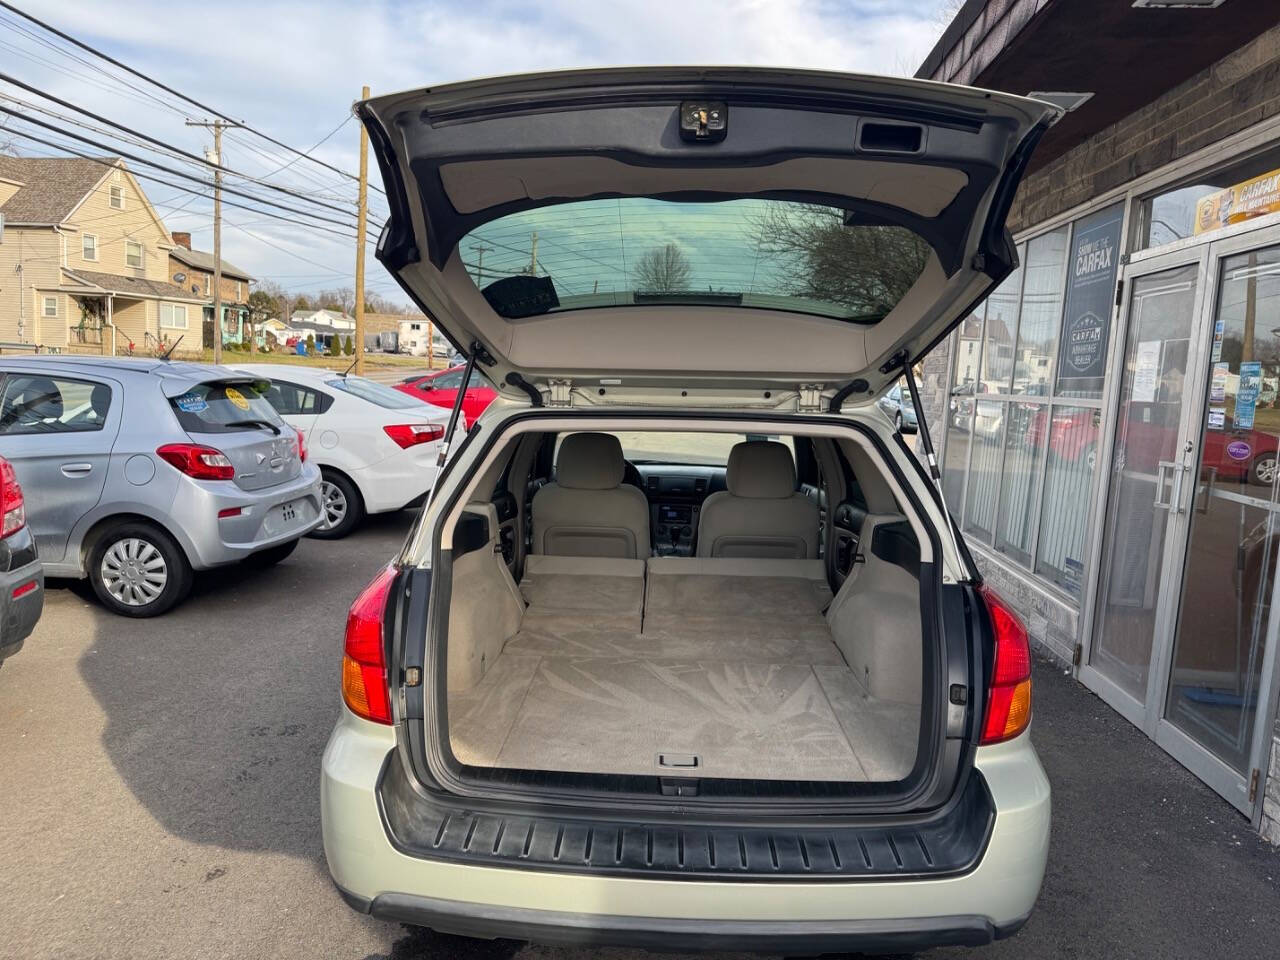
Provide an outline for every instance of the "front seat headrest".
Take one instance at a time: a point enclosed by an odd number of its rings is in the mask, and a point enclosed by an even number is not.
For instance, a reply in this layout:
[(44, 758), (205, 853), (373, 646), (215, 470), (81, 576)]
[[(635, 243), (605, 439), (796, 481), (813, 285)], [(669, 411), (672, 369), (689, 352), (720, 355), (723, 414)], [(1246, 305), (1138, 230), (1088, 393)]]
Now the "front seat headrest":
[(98, 419), (105, 419), (110, 406), (111, 396), (111, 388), (104, 384), (97, 384), (91, 389), (90, 402), (90, 407)]
[(733, 496), (757, 499), (780, 499), (790, 497), (796, 490), (796, 474), (792, 453), (786, 445), (773, 441), (745, 441), (734, 445), (729, 456), (726, 471), (726, 483), (728, 491)]
[(610, 489), (618, 487), (624, 478), (625, 464), (621, 445), (616, 436), (600, 433), (574, 433), (565, 437), (561, 443), (556, 462), (556, 481), (561, 487), (575, 489)]

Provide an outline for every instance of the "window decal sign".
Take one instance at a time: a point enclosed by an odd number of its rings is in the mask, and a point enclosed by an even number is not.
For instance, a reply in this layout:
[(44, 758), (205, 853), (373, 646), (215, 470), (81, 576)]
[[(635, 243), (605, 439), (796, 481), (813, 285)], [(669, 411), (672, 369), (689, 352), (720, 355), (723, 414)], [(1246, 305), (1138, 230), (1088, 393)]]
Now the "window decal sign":
[(1248, 460), (1251, 453), (1251, 448), (1250, 444), (1243, 440), (1235, 440), (1226, 445), (1226, 451), (1229, 457), (1236, 461), (1243, 461)]
[(1253, 430), (1256, 405), (1261, 389), (1261, 362), (1252, 362), (1241, 362), (1239, 370), (1239, 383), (1236, 396), (1233, 421), (1236, 430)]
[(200, 413), (208, 409), (208, 405), (204, 397), (196, 393), (188, 393), (178, 397), (174, 402), (182, 412), (192, 413)]
[(1085, 380), (1101, 380), (1104, 374), (1119, 260), (1123, 204), (1118, 204), (1079, 220), (1076, 225), (1069, 254), (1067, 291), (1059, 354), (1058, 383)]
[(1273, 170), (1205, 197), (1197, 202), (1193, 230), (1196, 235), (1214, 230), (1255, 217), (1280, 210), (1280, 170)]
[(230, 386), (225, 389), (226, 398), (239, 409), (246, 411), (250, 409), (249, 401), (235, 388)]

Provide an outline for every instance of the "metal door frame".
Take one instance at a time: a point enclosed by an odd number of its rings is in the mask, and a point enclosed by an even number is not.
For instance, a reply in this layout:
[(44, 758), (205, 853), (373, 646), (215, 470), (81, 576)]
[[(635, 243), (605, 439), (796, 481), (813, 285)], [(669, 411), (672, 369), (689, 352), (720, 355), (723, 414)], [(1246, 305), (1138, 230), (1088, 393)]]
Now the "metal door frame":
[[(1161, 747), (1259, 825), (1271, 743), (1276, 694), (1277, 633), (1280, 628), (1280, 573), (1273, 564), (1271, 605), (1265, 632), (1255, 722), (1246, 771), (1240, 774), (1164, 717), (1169, 689), (1180, 606), (1174, 608), (1164, 641), (1160, 683), (1153, 709), (1157, 716), (1154, 739)], [(1192, 472), (1198, 468), (1202, 451), (1204, 412), (1207, 401), (1212, 338), (1218, 312), (1223, 260), (1248, 251), (1280, 246), (1280, 226), (1272, 225), (1208, 243), (1208, 287), (1199, 318), (1204, 324), (1196, 381)], [(1194, 479), (1184, 485), (1184, 514), (1188, 519), (1175, 552), (1176, 567), (1165, 570), (1165, 576), (1176, 576), (1180, 595), (1191, 534), (1190, 517), (1198, 487)], [(1249, 798), (1251, 771), (1259, 771), (1254, 798)]]
[[(1251, 773), (1241, 775), (1165, 718), (1187, 555), (1190, 548), (1191, 514), (1197, 491), (1196, 472), (1200, 463), (1203, 441), (1203, 415), (1209, 383), (1212, 338), (1220, 291), (1221, 269), (1224, 258), (1255, 249), (1280, 246), (1280, 224), (1268, 217), (1254, 229), (1239, 229), (1221, 238), (1179, 242), (1176, 248), (1135, 258), (1121, 266), (1123, 297), (1116, 324), (1117, 332), (1104, 399), (1104, 449), (1108, 450), (1106, 474), (1101, 485), (1090, 567), (1096, 573), (1090, 579), (1081, 613), (1081, 653), (1077, 678), (1251, 820), (1255, 827), (1260, 825), (1280, 682), (1280, 570), (1273, 571), (1271, 608), (1266, 629), (1249, 769), (1258, 773), (1255, 796), (1249, 799)], [(1115, 543), (1104, 544), (1119, 418), (1119, 401), (1132, 318), (1133, 280), (1191, 264), (1198, 264), (1182, 415), (1179, 422), (1178, 501), (1169, 508), (1160, 565), (1160, 582), (1145, 700), (1139, 701), (1089, 663), (1097, 626), (1096, 609), (1102, 574)]]
[[(1179, 590), (1171, 590), (1173, 563), (1180, 576), (1182, 558), (1174, 558), (1174, 544), (1181, 544), (1185, 553), (1186, 537), (1179, 534), (1188, 524), (1184, 510), (1167, 509), (1163, 544), (1158, 568), (1161, 578), (1156, 603), (1150, 663), (1144, 699), (1140, 701), (1090, 663), (1097, 626), (1097, 602), (1103, 571), (1108, 569), (1115, 542), (1107, 539), (1107, 524), (1119, 421), (1119, 407), (1125, 360), (1131, 331), (1134, 281), (1143, 277), (1193, 265), (1197, 267), (1187, 359), (1187, 374), (1177, 442), (1181, 455), (1176, 477), (1185, 475), (1187, 458), (1198, 451), (1185, 451), (1190, 411), (1194, 408), (1198, 428), (1200, 407), (1189, 402), (1188, 389), (1197, 396), (1204, 387), (1191, 377), (1204, 359), (1197, 335), (1198, 326), (1203, 315), (1208, 277), (1209, 243), (1124, 264), (1120, 272), (1123, 294), (1116, 339), (1106, 395), (1106, 471), (1098, 513), (1099, 530), (1095, 540), (1096, 555), (1091, 558), (1095, 575), (1090, 579), (1086, 608), (1082, 613), (1082, 648), (1077, 678), (1112, 707), (1154, 739), (1157, 732), (1158, 713), (1151, 708), (1164, 684), (1159, 672), (1168, 658), (1164, 648), (1171, 646), (1172, 622), (1176, 621)], [(1170, 485), (1180, 488), (1179, 505), (1185, 504), (1185, 481), (1175, 478)]]

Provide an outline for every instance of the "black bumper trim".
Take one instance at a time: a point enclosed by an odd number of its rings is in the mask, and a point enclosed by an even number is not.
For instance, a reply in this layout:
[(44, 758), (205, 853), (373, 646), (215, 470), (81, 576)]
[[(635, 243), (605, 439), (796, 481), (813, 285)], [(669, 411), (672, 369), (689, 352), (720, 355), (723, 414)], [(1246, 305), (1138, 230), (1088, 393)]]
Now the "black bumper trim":
[(370, 901), (338, 888), (344, 900), (356, 911), (382, 919), (428, 927), (442, 933), (485, 939), (510, 939), (554, 946), (618, 946), (670, 951), (746, 951), (756, 953), (826, 953), (833, 952), (900, 953), (947, 945), (980, 946), (1016, 932), (1022, 921), (1002, 927), (981, 916), (945, 916), (925, 918), (808, 921), (790, 920), (762, 921), (615, 916), (494, 906), (395, 893), (380, 894)]
[(587, 875), (743, 881), (820, 882), (841, 879), (933, 879), (966, 873), (974, 868), (985, 851), (994, 823), (994, 805), (982, 776), (974, 770), (956, 801), (932, 815), (911, 820), (879, 822), (849, 818), (817, 824), (798, 820), (765, 826), (701, 821), (685, 807), (667, 818), (625, 821), (560, 813), (530, 804), (516, 814), (483, 811), (460, 805), (456, 799), (414, 790), (396, 750), (388, 757), (377, 791), (386, 834), (401, 853), (423, 859), (497, 867)]

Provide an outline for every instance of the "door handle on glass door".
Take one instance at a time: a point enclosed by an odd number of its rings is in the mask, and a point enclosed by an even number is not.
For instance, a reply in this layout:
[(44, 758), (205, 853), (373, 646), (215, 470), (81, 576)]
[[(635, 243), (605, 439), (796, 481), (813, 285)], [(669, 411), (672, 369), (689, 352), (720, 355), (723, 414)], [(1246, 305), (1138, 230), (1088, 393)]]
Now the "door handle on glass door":
[(1213, 495), (1213, 491), (1216, 481), (1218, 470), (1217, 466), (1207, 466), (1208, 477), (1203, 489), (1203, 499), (1201, 504), (1197, 507), (1196, 512), (1200, 514), (1207, 513)]
[(1175, 467), (1174, 463), (1167, 461), (1159, 461), (1156, 477), (1156, 489), (1153, 504), (1154, 508), (1169, 509), (1170, 505), (1170, 501), (1166, 501), (1162, 499), (1163, 494), (1166, 486), (1166, 471), (1170, 468)]
[(92, 469), (92, 464), (87, 462), (64, 463), (61, 467), (62, 474), (70, 478), (82, 477), (88, 475)]
[(1176, 514), (1185, 512), (1185, 508), (1182, 502), (1183, 482), (1183, 478), (1187, 470), (1185, 463), (1179, 462), (1173, 465), (1174, 471), (1174, 482), (1170, 505), (1171, 512)]

